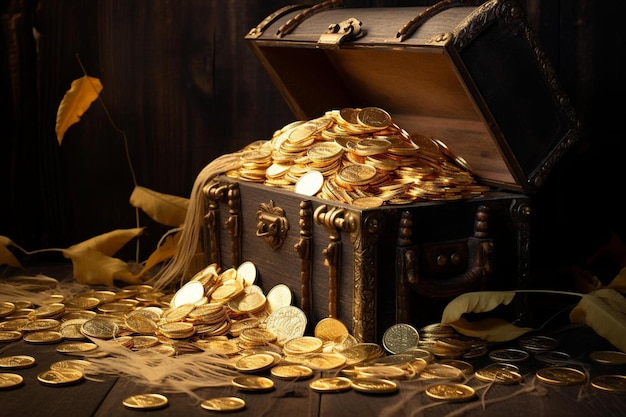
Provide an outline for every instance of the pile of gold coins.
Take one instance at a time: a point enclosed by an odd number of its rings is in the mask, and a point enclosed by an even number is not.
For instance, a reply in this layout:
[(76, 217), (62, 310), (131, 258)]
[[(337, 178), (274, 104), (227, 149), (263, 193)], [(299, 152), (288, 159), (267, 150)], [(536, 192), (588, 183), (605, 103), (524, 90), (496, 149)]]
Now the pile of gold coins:
[(377, 107), (347, 108), (329, 111), (319, 118), (291, 123), (276, 131), (271, 140), (254, 142), (242, 150), (242, 168), (226, 173), (230, 177), (293, 190), (297, 193), (364, 207), (375, 207), (385, 204), (404, 204), (422, 200), (454, 200), (476, 197), (488, 191), (489, 187), (477, 184), (468, 163), (461, 156), (454, 154), (442, 140), (420, 135), (410, 134), (395, 123), (389, 113)]
[[(539, 336), (521, 337), (516, 348), (496, 348), (479, 339), (460, 335), (449, 325), (435, 323), (418, 330), (406, 322), (393, 325), (382, 335), (382, 344), (357, 341), (340, 320), (328, 318), (318, 321), (308, 336), (307, 318), (302, 310), (293, 305), (292, 292), (281, 283), (265, 293), (256, 283), (257, 271), (252, 262), (244, 262), (237, 268), (222, 270), (216, 264), (208, 265), (173, 294), (157, 291), (149, 285), (133, 285), (112, 289), (95, 289), (68, 296), (53, 294), (35, 303), (0, 301), (0, 344), (23, 341), (29, 344), (57, 344), (56, 351), (71, 358), (56, 362), (37, 377), (40, 382), (49, 385), (64, 385), (80, 382), (88, 371), (91, 361), (109, 355), (95, 340), (113, 343), (135, 352), (146, 351), (173, 357), (202, 352), (215, 354), (226, 375), (234, 375), (232, 385), (241, 391), (268, 391), (274, 388), (274, 379), (297, 380), (311, 378), (310, 389), (317, 392), (337, 392), (351, 390), (377, 394), (397, 392), (400, 380), (425, 381), (428, 385), (425, 394), (436, 400), (469, 400), (475, 397), (474, 389), (466, 384), (471, 378), (487, 383), (516, 384), (524, 379), (517, 364), (533, 355), (548, 368), (537, 371), (537, 380), (554, 385), (568, 385), (588, 382), (586, 374), (576, 366), (566, 353), (557, 351), (558, 342), (552, 338)], [(27, 355), (0, 356), (0, 370), (17, 370), (35, 365), (35, 358)], [(625, 375), (602, 375), (602, 379), (589, 381), (599, 389), (623, 392)], [(204, 408), (223, 411), (244, 406), (240, 398), (210, 398), (202, 404)], [(598, 363), (626, 363), (626, 354), (619, 352), (597, 352), (590, 358)], [(0, 388), (12, 388), (22, 384), (23, 378), (15, 372), (0, 372)], [(165, 397), (155, 394), (154, 398), (128, 398), (125, 405), (132, 408), (142, 404), (164, 405)], [(470, 361), (479, 357), (488, 357), (492, 364), (475, 371)]]

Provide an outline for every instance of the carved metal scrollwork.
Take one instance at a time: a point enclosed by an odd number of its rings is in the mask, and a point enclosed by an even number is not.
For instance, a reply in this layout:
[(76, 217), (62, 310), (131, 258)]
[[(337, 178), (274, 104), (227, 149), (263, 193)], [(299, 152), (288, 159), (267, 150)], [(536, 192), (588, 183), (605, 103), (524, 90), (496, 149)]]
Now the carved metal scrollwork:
[(286, 239), (289, 228), (289, 223), (284, 211), (281, 207), (275, 206), (273, 200), (270, 200), (269, 203), (261, 203), (260, 208), (257, 212), (257, 225), (256, 236), (264, 239), (267, 244), (273, 249), (275, 250), (281, 247), (285, 239)]

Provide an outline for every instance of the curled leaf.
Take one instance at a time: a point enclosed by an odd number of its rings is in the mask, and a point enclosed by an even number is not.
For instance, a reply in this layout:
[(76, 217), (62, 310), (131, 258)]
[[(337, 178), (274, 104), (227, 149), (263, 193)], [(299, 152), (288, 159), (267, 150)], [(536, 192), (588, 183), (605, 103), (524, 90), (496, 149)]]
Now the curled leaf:
[(582, 323), (587, 325), (593, 329), (597, 334), (603, 337), (613, 344), (617, 348), (626, 352), (626, 300), (623, 295), (613, 289), (607, 288), (603, 288), (584, 295), (578, 304), (574, 307), (570, 313), (570, 321), (574, 323)]
[(113, 287), (116, 280), (132, 284), (139, 284), (143, 281), (131, 273), (128, 264), (119, 259), (108, 256), (91, 247), (84, 246), (78, 247), (66, 254), (71, 259), (73, 264), (73, 276), (79, 283), (90, 285), (104, 285), (108, 287)]
[(13, 242), (9, 238), (0, 235), (0, 265), (6, 265), (21, 268), (21, 264), (9, 249), (8, 247), (13, 245)]
[(112, 256), (118, 251), (127, 243), (132, 239), (142, 234), (143, 228), (133, 228), (131, 229), (119, 229), (94, 237), (70, 247), (62, 251), (66, 258), (71, 258), (74, 252), (78, 252), (84, 248), (90, 248), (98, 251), (108, 256)]
[(481, 313), (491, 311), (500, 305), (508, 305), (513, 299), (516, 293), (512, 291), (479, 291), (465, 293), (460, 295), (451, 301), (445, 308), (442, 314), (442, 323), (450, 323), (460, 319), (463, 314), (468, 313)]
[(88, 109), (93, 101), (97, 99), (103, 87), (99, 79), (86, 75), (73, 81), (69, 90), (67, 91), (58, 107), (55, 130), (59, 144), (61, 145), (64, 135), (69, 127), (78, 122), (80, 118)]
[(478, 321), (470, 322), (464, 318), (460, 318), (452, 322), (448, 323), (450, 325), (461, 334), (472, 337), (476, 337), (489, 342), (503, 342), (512, 340), (535, 329), (527, 327), (519, 327), (503, 319), (493, 317), (489, 317)]
[(130, 198), (130, 204), (134, 207), (140, 208), (155, 221), (161, 224), (174, 227), (177, 227), (184, 223), (190, 199), (161, 193), (140, 186), (136, 186), (133, 191)]

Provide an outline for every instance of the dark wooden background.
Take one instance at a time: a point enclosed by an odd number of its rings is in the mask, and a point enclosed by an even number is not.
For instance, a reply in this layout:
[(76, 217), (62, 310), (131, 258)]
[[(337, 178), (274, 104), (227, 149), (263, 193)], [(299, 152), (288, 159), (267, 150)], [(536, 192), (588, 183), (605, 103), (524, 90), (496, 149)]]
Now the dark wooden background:
[[(244, 40), (244, 35), (270, 13), (285, 5), (312, 2), (291, 0), (143, 0), (127, 1), (105, 0), (1, 0), (0, 7), (2, 30), (0, 37), (0, 82), (2, 106), (0, 117), (0, 233), (28, 250), (67, 246), (111, 230), (135, 226), (135, 210), (127, 203), (133, 184), (120, 131), (126, 135), (137, 182), (156, 191), (188, 197), (196, 175), (209, 161), (258, 139), (266, 139), (294, 117)], [(585, 0), (521, 0), (523, 6), (580, 118), (584, 143), (567, 158), (536, 197), (533, 231), (534, 258), (540, 263), (577, 262), (612, 229), (625, 231), (621, 200), (624, 189), (624, 70), (621, 64), (626, 50), (623, 28), (626, 3)], [(100, 103), (94, 103), (79, 123), (69, 128), (60, 147), (54, 134), (57, 107), (73, 80), (84, 75), (80, 63), (89, 75), (100, 78), (104, 86), (101, 98), (111, 121)], [(435, 1), (367, 0), (345, 0), (345, 7), (431, 5)], [(143, 216), (140, 223), (148, 227), (142, 241), (143, 255), (150, 252), (165, 229)], [(483, 1), (465, 1), (470, 6)]]

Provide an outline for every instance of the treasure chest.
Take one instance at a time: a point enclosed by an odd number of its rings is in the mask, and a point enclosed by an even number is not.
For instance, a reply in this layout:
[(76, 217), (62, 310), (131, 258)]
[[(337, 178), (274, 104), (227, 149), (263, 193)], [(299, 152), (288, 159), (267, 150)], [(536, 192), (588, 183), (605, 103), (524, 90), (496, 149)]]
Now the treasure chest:
[[(339, 143), (343, 152), (341, 167), (373, 165), (375, 173), (388, 168), (364, 151), (378, 139), (414, 149), (396, 149), (396, 154), (428, 159), (471, 175), (473, 193), (430, 193), (427, 187), (411, 194), (412, 199), (392, 193), (393, 185), (410, 183), (395, 173), (395, 182), (376, 188), (387, 197), (362, 205), (375, 180), (359, 171), (348, 192), (339, 189), (351, 178), (325, 175), (319, 192), (310, 185), (299, 191), (294, 181), (272, 181), (277, 174), (251, 157), (252, 169), (218, 176), (204, 187), (205, 206), (204, 251), (207, 263), (217, 262), (222, 268), (236, 267), (246, 260), (255, 263), (261, 287), (266, 291), (278, 284), (287, 284), (312, 326), (326, 316), (343, 321), (359, 341), (378, 341), (387, 327), (399, 321), (419, 326), (438, 320), (447, 301), (464, 292), (482, 289), (512, 289), (524, 285), (530, 271), (530, 225), (532, 198), (553, 167), (578, 138), (576, 117), (518, 3), (510, 0), (492, 0), (475, 7), (462, 6), (462, 2), (445, 0), (428, 7), (344, 8), (335, 0), (308, 6), (288, 6), (274, 12), (244, 36), (296, 116), (294, 126), (279, 126), (271, 144), (273, 163), (298, 165), (301, 175), (313, 170), (310, 152), (275, 156), (289, 142), (285, 134), (311, 121), (324, 124), (334, 118), (336, 126), (321, 135), (327, 143)], [(386, 113), (382, 135), (371, 133)], [(409, 164), (393, 170), (420, 171)], [(296, 141), (302, 141), (302, 128)]]

